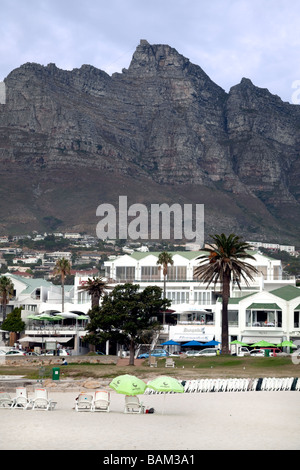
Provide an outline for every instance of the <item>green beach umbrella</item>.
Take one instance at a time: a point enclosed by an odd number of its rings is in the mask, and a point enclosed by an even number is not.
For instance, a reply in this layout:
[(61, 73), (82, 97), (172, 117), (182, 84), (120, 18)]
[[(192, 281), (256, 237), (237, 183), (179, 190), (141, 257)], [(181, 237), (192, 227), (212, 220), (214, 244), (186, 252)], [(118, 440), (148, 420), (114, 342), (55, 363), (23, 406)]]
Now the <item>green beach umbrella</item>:
[(238, 344), (242, 346), (249, 346), (249, 345), (240, 341), (236, 340), (233, 341), (229, 344)]
[(286, 347), (297, 348), (297, 346), (292, 343), (294, 342), (290, 341), (284, 340), (286, 341), (282, 341), (284, 342), (278, 344), (277, 346), (280, 347)]
[(184, 393), (184, 388), (180, 381), (172, 377), (164, 376), (159, 376), (154, 379), (147, 384), (147, 387), (154, 389), (154, 390), (159, 392), (163, 392), (164, 396), (164, 401), (162, 414), (164, 414), (165, 402), (165, 397), (166, 393), (171, 392), (180, 393)]
[(36, 318), (37, 320), (42, 321), (47, 321), (52, 319), (53, 317), (49, 315), (45, 314), (42, 314), (37, 317)]
[(108, 386), (118, 393), (126, 395), (133, 396), (139, 394), (143, 394), (147, 386), (147, 384), (142, 380), (132, 375), (126, 374), (115, 377)]
[(184, 388), (182, 384), (176, 379), (171, 377), (165, 376), (159, 376), (154, 379), (147, 384), (147, 387), (154, 389), (155, 391), (162, 392), (171, 392), (182, 393), (184, 392)]
[(276, 345), (268, 342), (264, 340), (262, 340), (258, 342), (251, 345), (251, 347), (276, 347)]
[(36, 320), (40, 319), (40, 317), (36, 315), (32, 314), (31, 314), (27, 316), (27, 319)]

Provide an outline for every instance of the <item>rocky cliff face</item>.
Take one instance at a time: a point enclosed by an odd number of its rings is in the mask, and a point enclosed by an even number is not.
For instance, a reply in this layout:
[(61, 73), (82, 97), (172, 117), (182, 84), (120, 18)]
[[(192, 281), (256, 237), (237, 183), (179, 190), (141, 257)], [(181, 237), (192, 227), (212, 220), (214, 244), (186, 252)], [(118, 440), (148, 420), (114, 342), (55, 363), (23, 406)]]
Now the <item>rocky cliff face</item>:
[(168, 45), (151, 45), (146, 41), (141, 41), (132, 58), (129, 68), (111, 76), (89, 65), (70, 71), (59, 70), (53, 63), (45, 67), (37, 64), (26, 64), (11, 72), (6, 79), (6, 105), (0, 105), (0, 197), (1, 232), (24, 231), (30, 229), (49, 229), (49, 220), (60, 222), (61, 228), (94, 231), (96, 226), (95, 208), (102, 202), (114, 203), (119, 195), (127, 195), (132, 202), (152, 203), (156, 202), (205, 203), (205, 232), (233, 230), (249, 238), (265, 238), (295, 242), (300, 230), (300, 187), (299, 178), (300, 107), (286, 103), (266, 90), (254, 86), (250, 80), (244, 78), (227, 93), (212, 81), (199, 66), (193, 64)]

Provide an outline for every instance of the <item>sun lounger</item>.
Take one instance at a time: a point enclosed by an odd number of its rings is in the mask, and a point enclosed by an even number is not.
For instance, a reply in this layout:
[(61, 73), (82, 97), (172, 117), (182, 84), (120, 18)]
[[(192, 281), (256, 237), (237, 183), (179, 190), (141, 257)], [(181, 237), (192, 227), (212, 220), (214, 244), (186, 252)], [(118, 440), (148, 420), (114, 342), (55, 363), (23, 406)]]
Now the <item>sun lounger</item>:
[(110, 392), (106, 391), (99, 390), (95, 392), (95, 395), (92, 404), (92, 411), (99, 411), (108, 412), (110, 411), (109, 406), (110, 408)]
[(144, 413), (144, 405), (140, 402), (138, 397), (136, 396), (125, 396), (125, 404), (124, 413)]
[(149, 361), (150, 368), (151, 367), (157, 367), (157, 361), (155, 356), (150, 356)]
[(35, 394), (33, 399), (32, 400), (32, 410), (39, 410), (52, 411), (54, 408), (56, 404), (57, 403), (48, 398), (48, 393), (46, 389), (42, 388), (37, 388), (39, 389), (35, 389)]
[(81, 393), (80, 393), (76, 401), (75, 408), (76, 411), (92, 411), (93, 403), (93, 396), (90, 394), (88, 394), (83, 392)]
[(173, 368), (175, 367), (175, 363), (173, 359), (168, 357), (167, 359), (166, 357), (165, 367), (173, 367)]
[(14, 402), (13, 398), (11, 397), (9, 393), (4, 392), (0, 392), (0, 407), (3, 408), (11, 408)]
[(17, 387), (16, 390), (16, 395), (14, 398), (14, 402), (12, 406), (12, 408), (16, 408), (27, 409), (32, 406), (32, 402), (31, 399), (28, 398), (27, 389), (24, 387)]

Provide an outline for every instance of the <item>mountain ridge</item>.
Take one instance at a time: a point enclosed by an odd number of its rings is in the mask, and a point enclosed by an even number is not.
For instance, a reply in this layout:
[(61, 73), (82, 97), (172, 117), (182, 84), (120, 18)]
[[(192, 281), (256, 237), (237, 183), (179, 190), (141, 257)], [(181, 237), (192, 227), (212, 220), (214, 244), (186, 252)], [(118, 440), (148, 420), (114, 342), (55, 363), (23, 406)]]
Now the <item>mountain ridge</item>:
[[(228, 93), (212, 81), (204, 71), (168, 45), (151, 45), (143, 39), (134, 52), (129, 68), (111, 76), (93, 66), (85, 65), (71, 71), (65, 71), (52, 64), (46, 66), (28, 63), (12, 71), (6, 78), (6, 105), (0, 105), (0, 210), (0, 233), (14, 232), (30, 228), (47, 230), (47, 220), (51, 217), (61, 221), (60, 227), (68, 230), (80, 227), (82, 231), (94, 232), (97, 224), (96, 209), (101, 202), (116, 203), (119, 195), (127, 194), (132, 202), (201, 203), (205, 204), (205, 232), (220, 231), (235, 231), (246, 237), (292, 242), (300, 238), (300, 162), (299, 158), (300, 130), (300, 106), (284, 102), (266, 89), (257, 87), (247, 78), (242, 78), (240, 83), (231, 87)], [(9, 190), (8, 181), (16, 182), (13, 192)], [(81, 214), (76, 224), (72, 210)], [(8, 191), (12, 200), (7, 202)], [(68, 195), (64, 191), (64, 186), (68, 188)]]

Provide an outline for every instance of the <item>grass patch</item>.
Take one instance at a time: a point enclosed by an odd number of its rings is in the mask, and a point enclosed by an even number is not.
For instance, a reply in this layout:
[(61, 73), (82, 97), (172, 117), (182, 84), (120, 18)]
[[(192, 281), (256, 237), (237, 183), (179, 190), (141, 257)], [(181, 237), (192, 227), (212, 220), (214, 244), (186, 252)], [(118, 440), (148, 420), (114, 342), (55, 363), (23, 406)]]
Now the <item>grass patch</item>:
[[(157, 367), (149, 367), (147, 359), (141, 364), (135, 366), (100, 363), (70, 363), (66, 366), (60, 366), (60, 371), (61, 379), (79, 379), (90, 378), (109, 379), (122, 374), (132, 374), (142, 379), (153, 378), (159, 375), (168, 375), (176, 377), (181, 380), (205, 378), (234, 377), (238, 378), (243, 377), (253, 378), (260, 377), (300, 377), (300, 366), (292, 363), (291, 357), (255, 357), (217, 356), (215, 357), (199, 357), (180, 359), (174, 358), (175, 362), (175, 368), (165, 368), (165, 359), (158, 358), (157, 363)], [(28, 379), (35, 380), (40, 379), (40, 367), (35, 364), (30, 365), (10, 365), (0, 366), (0, 380), (2, 375), (21, 375)], [(52, 377), (52, 370), (56, 365), (44, 365), (45, 370), (44, 377)]]

